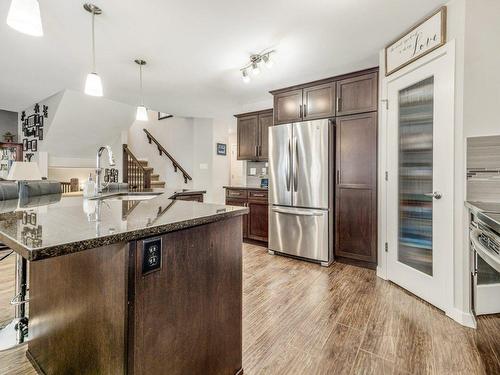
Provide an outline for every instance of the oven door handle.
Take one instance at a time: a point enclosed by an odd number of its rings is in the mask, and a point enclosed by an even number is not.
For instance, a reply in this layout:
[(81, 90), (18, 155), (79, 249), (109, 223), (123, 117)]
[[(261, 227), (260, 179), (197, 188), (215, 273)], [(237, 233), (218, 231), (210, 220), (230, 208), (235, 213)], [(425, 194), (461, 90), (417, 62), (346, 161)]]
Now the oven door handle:
[(488, 249), (482, 245), (479, 239), (479, 236), (481, 232), (480, 230), (472, 230), (470, 233), (470, 238), (474, 249), (481, 258), (488, 264), (498, 272), (500, 272), (500, 256), (493, 254), (491, 250)]

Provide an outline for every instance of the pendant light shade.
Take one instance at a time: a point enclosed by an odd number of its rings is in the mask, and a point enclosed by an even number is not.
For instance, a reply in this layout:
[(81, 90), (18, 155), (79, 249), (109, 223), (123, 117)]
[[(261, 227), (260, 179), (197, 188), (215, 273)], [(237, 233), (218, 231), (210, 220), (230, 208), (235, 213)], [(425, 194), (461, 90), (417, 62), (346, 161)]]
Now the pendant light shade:
[(102, 10), (94, 4), (87, 3), (82, 7), (88, 12), (92, 14), (92, 34), (91, 38), (92, 42), (92, 71), (87, 76), (85, 87), (85, 94), (92, 96), (101, 97), (103, 96), (103, 88), (101, 79), (96, 72), (95, 45), (95, 16), (101, 14)]
[(136, 118), (137, 121), (148, 121), (148, 115), (146, 107), (142, 105), (141, 105), (137, 107)]
[(139, 65), (139, 69), (140, 91), (140, 105), (137, 107), (136, 118), (137, 121), (148, 121), (148, 115), (146, 107), (144, 106), (143, 93), (143, 87), (142, 68), (146, 65), (146, 61), (141, 59), (137, 59), (133, 61)]
[(22, 33), (33, 36), (43, 36), (43, 31), (39, 5), (38, 0), (12, 0), (7, 18), (7, 24), (14, 29)]
[(85, 94), (92, 96), (102, 97), (103, 95), (103, 90), (102, 83), (101, 79), (97, 73), (92, 72), (87, 75), (87, 77), (85, 85)]

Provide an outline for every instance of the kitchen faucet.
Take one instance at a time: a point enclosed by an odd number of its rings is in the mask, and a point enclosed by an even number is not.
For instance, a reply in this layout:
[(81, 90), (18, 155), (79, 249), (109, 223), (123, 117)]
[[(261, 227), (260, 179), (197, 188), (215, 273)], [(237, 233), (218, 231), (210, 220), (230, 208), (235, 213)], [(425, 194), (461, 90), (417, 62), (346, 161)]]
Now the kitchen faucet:
[(115, 162), (111, 148), (109, 145), (105, 145), (107, 146), (101, 146), (98, 150), (96, 160), (96, 179), (97, 191), (98, 193), (102, 193), (101, 180), (101, 175), (102, 169), (100, 164), (100, 160), (101, 156), (105, 149), (106, 150), (107, 150), (109, 161), (109, 166), (113, 167), (114, 165), (115, 167)]

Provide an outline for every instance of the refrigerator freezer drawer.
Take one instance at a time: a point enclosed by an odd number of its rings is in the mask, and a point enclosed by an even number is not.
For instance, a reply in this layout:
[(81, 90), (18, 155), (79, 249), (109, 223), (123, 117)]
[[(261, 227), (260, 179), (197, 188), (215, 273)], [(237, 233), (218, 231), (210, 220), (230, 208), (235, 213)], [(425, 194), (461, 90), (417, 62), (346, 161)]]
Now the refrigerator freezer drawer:
[(275, 251), (323, 262), (328, 262), (328, 219), (329, 215), (327, 210), (306, 209), (301, 209), (290, 207), (284, 207), (270, 206), (269, 219), (269, 249)]

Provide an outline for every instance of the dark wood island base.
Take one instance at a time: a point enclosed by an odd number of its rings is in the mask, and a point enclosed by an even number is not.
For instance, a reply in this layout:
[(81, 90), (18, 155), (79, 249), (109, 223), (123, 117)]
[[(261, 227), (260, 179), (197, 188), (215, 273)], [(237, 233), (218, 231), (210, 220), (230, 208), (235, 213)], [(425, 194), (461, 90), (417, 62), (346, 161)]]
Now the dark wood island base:
[(242, 216), (235, 216), (208, 224), (159, 235), (151, 239), (161, 239), (160, 268), (150, 271), (143, 255), (149, 254), (148, 239), (119, 243), (30, 263), (30, 335), (27, 356), (40, 374), (132, 374), (136, 375), (159, 374), (242, 374)]

